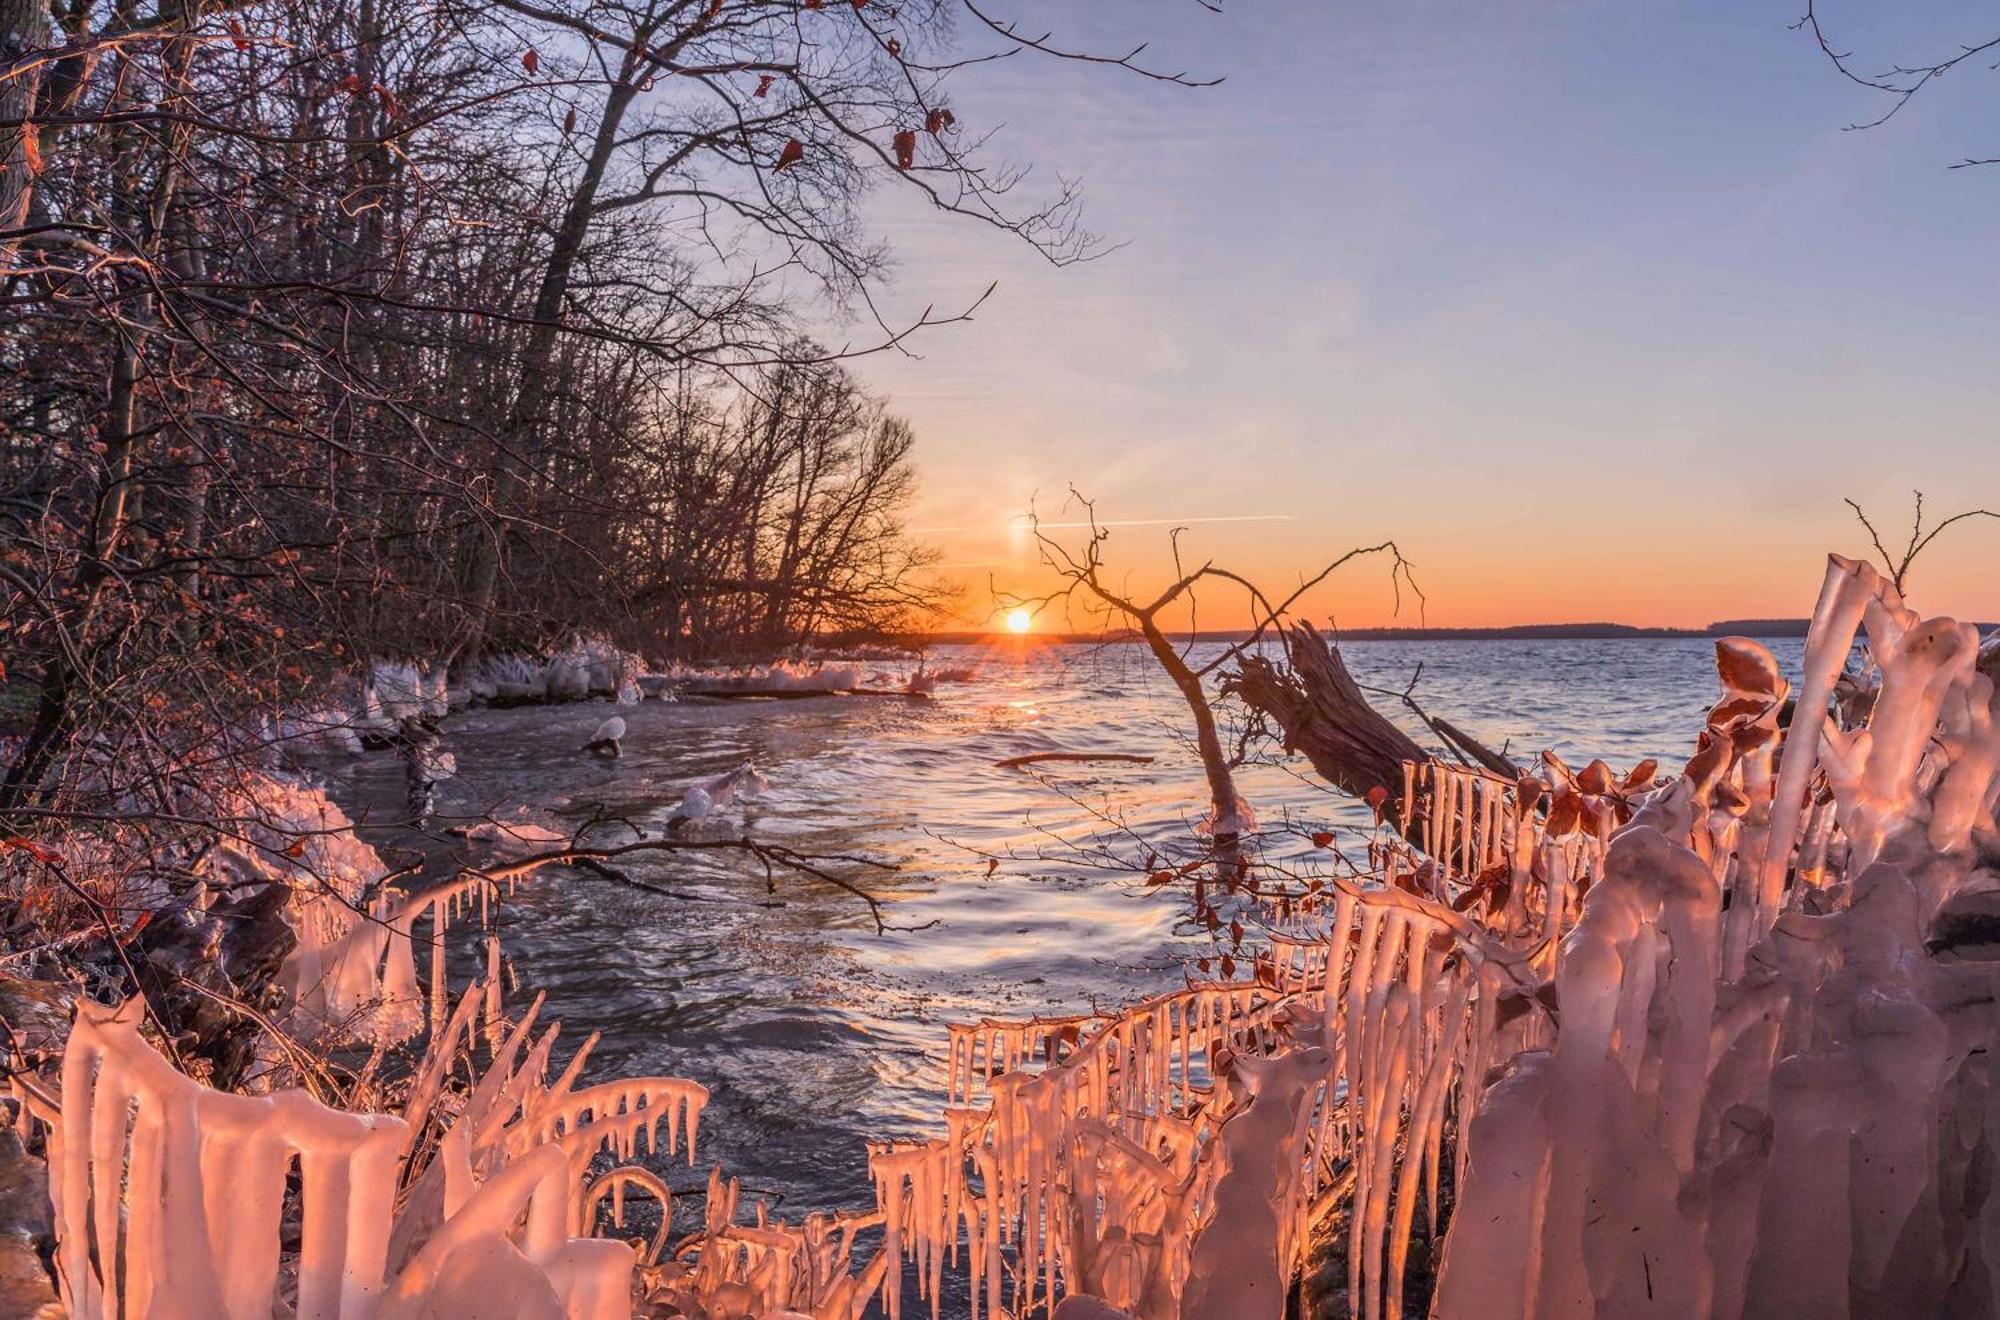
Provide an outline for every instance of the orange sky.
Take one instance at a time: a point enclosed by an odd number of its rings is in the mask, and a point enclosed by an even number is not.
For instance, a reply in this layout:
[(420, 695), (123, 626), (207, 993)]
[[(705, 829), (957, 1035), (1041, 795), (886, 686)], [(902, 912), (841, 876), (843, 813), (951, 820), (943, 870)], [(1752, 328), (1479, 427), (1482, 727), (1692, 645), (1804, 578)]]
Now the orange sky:
[[(1533, 524), (1495, 531), (1490, 545), (1464, 528), (1423, 522), (1395, 537), (1412, 564), (1423, 602), (1404, 591), (1399, 608), (1385, 556), (1357, 559), (1301, 601), (1306, 618), (1352, 627), (1387, 626), (1479, 627), (1531, 622), (1612, 622), (1696, 628), (1722, 618), (1800, 617), (1810, 613), (1828, 549), (1862, 557), (1870, 547), (1844, 505), (1820, 519), (1752, 520), (1725, 535), (1620, 540), (1610, 527), (1569, 538)], [(1372, 543), (1329, 520), (1317, 526), (1297, 517), (1288, 522), (1191, 523), (1181, 540), (1188, 565), (1208, 560), (1241, 572), (1274, 596), (1294, 589), (1306, 565), (1315, 568), (1355, 545)], [(998, 592), (1032, 596), (1056, 590), (1057, 578), (1039, 563), (1032, 540), (1022, 531), (932, 533), (964, 591), (964, 606), (949, 627), (994, 625)], [(1954, 529), (1927, 551), (1912, 579), (1912, 604), (1923, 610), (1985, 621), (2000, 620), (1992, 563), (2000, 540), (2000, 522), (1968, 522)], [(1115, 526), (1106, 548), (1107, 582), (1135, 597), (1156, 593), (1174, 578), (1165, 525)], [(1250, 622), (1250, 607), (1241, 592), (1217, 583), (1199, 596), (1197, 622), (1202, 628), (1234, 629)], [(1036, 631), (1091, 631), (1101, 622), (1081, 606), (1055, 605), (1037, 619)], [(1050, 533), (1080, 546), (1082, 530), (1056, 530)]]
[[(1072, 484), (1116, 520), (1270, 519), (1192, 524), (1186, 547), (1279, 588), (1347, 547), (1395, 537), (1415, 564), (1437, 627), (1601, 620), (1658, 626), (1810, 611), (1825, 552), (1867, 549), (1841, 497), (1856, 496), (1900, 537), (1917, 487), (1941, 510), (2000, 504), (1999, 304), (1988, 281), (2000, 171), (1947, 168), (2000, 149), (2000, 115), (1979, 79), (1945, 80), (1878, 130), (1843, 131), (1872, 108), (1777, 11), (1727, 0), (1660, 6), (1506, 4), (1456, 7), (1446, 24), (1427, 6), (1166, 6), (1113, 1), (1063, 10), (1079, 44), (1128, 48), (1135, 33), (1158, 62), (1227, 79), (1199, 92), (1077, 66), (1001, 61), (956, 94), (967, 121), (1001, 125), (998, 144), (1046, 177), (1081, 178), (1088, 225), (1124, 246), (1092, 262), (1057, 270), (1003, 233), (884, 196), (875, 219), (898, 253), (899, 281), (879, 303), (892, 322), (967, 305), (999, 281), (975, 316), (858, 367), (917, 428), (923, 492), (911, 517), (969, 586), (965, 624), (986, 621), (991, 592), (1045, 590), (1030, 543), (1008, 527), (1030, 505), (1057, 511)], [(1914, 603), (1933, 611), (2000, 620), (2000, 521), (1952, 531), (1920, 567)], [(1848, 15), (1853, 41), (1886, 61), (1963, 36), (1972, 6)], [(1310, 603), (1353, 626), (1395, 623), (1384, 569), (1362, 564)], [(1120, 528), (1108, 554), (1136, 585), (1167, 580), (1164, 527)], [(1213, 599), (1201, 622), (1240, 626), (1238, 603)]]

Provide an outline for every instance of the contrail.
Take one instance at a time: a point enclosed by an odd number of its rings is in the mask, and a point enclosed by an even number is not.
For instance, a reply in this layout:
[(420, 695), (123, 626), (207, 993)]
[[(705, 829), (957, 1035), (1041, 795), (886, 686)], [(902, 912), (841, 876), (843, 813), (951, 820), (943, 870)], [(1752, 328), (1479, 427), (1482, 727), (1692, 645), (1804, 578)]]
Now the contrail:
[[(1259, 515), (1231, 515), (1171, 518), (1115, 519), (1100, 520), (1095, 525), (1100, 528), (1195, 524), (1202, 523), (1234, 523), (1291, 521), (1292, 515), (1263, 514)], [(1036, 524), (1030, 516), (1023, 514), (1003, 524), (981, 524), (911, 528), (912, 534), (930, 534), (1014, 529), (1020, 527), (1038, 526), (1043, 529), (1087, 529), (1093, 525), (1087, 521), (1041, 522)]]

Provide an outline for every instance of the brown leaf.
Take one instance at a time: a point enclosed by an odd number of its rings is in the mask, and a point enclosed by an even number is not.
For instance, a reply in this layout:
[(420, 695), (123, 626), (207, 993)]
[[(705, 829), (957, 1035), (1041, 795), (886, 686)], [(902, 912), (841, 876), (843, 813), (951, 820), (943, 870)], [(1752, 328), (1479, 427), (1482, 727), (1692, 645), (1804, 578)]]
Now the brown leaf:
[(1546, 790), (1545, 785), (1537, 778), (1531, 775), (1523, 775), (1515, 786), (1517, 809), (1522, 812), (1532, 812), (1537, 808)]
[(575, 107), (570, 107), (567, 111), (563, 123), (563, 131), (565, 135), (573, 133), (577, 123), (577, 113)]
[(900, 57), (902, 47), (900, 41), (894, 37), (889, 37), (885, 43), (885, 49), (892, 58)]
[(1324, 848), (1331, 845), (1334, 837), (1330, 832), (1318, 831), (1311, 834), (1311, 841), (1314, 846)]
[(775, 76), (770, 74), (762, 74), (759, 79), (757, 86), (753, 94), (757, 98), (765, 98), (775, 80)]
[(522, 67), (528, 74), (533, 75), (537, 72), (539, 64), (539, 54), (534, 48), (530, 47), (523, 54), (521, 58)]
[(54, 864), (60, 862), (60, 855), (20, 836), (0, 837), (0, 846), (15, 851), (23, 852), (45, 864)]
[(1732, 695), (1759, 696), (1774, 700), (1779, 699), (1785, 690), (1786, 684), (1770, 651), (1759, 643), (1746, 638), (1726, 637), (1716, 641), (1716, 664), (1719, 680)]
[(1593, 759), (1578, 776), (1577, 785), (1582, 792), (1591, 795), (1602, 795), (1611, 791), (1617, 782), (1610, 766), (1600, 759)]
[(1573, 792), (1564, 791), (1558, 794), (1552, 802), (1548, 814), (1545, 829), (1548, 836), (1561, 837), (1576, 832), (1581, 818), (1581, 798)]
[(1733, 759), (1731, 741), (1708, 730), (1704, 730), (1697, 736), (1697, 750), (1684, 767), (1683, 776), (1692, 783), (1695, 795), (1700, 798), (1726, 770)]
[(926, 119), (926, 131), (937, 137), (943, 129), (951, 127), (955, 121), (952, 111), (941, 107), (930, 110)]
[(898, 168), (904, 170), (912, 168), (915, 162), (917, 135), (913, 130), (905, 129), (894, 133), (893, 146)]
[(227, 22), (227, 27), (232, 39), (232, 43), (237, 50), (241, 51), (250, 49), (252, 44), (248, 38), (246, 31), (239, 19), (233, 17)]
[(792, 138), (787, 141), (780, 154), (775, 166), (775, 170), (782, 171), (800, 162), (804, 156), (804, 146), (798, 139)]

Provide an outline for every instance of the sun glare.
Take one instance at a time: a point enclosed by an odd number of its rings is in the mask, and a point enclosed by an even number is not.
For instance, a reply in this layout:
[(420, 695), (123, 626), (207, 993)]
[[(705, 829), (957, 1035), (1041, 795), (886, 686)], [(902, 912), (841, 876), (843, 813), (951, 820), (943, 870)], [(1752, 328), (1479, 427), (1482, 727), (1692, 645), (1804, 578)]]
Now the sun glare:
[(1033, 623), (1033, 616), (1027, 609), (1017, 607), (1008, 611), (1005, 617), (1005, 627), (1012, 634), (1024, 634), (1030, 631)]

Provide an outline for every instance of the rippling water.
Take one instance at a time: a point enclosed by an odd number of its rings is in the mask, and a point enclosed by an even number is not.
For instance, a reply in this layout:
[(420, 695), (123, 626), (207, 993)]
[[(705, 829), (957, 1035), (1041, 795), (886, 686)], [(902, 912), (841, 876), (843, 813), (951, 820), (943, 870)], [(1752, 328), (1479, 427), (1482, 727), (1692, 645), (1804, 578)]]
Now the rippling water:
[[(1207, 942), (1182, 923), (1186, 898), (1095, 863), (1080, 844), (1118, 832), (1124, 854), (1187, 839), (1205, 804), (1198, 760), (1183, 739), (1185, 707), (1141, 647), (946, 647), (932, 663), (977, 665), (975, 681), (941, 687), (935, 701), (828, 697), (786, 701), (650, 702), (629, 711), (624, 758), (606, 763), (576, 752), (606, 711), (596, 704), (472, 712), (449, 722), (445, 739), (460, 768), (439, 803), (445, 817), (528, 808), (566, 830), (601, 817), (590, 841), (609, 846), (642, 832), (657, 837), (688, 783), (752, 760), (771, 777), (769, 794), (702, 823), (687, 837), (725, 839), (745, 833), (810, 852), (868, 855), (899, 867), (884, 875), (837, 867), (882, 897), (892, 930), (878, 935), (865, 905), (850, 895), (782, 875), (768, 889), (761, 866), (738, 854), (636, 856), (619, 864), (633, 880), (675, 890), (671, 898), (578, 872), (545, 873), (505, 907), (503, 941), (521, 986), (547, 991), (548, 1009), (576, 1037), (603, 1032), (593, 1076), (653, 1071), (693, 1078), (712, 1088), (699, 1167), (672, 1172), (675, 1187), (698, 1186), (714, 1158), (787, 1214), (869, 1202), (864, 1140), (938, 1131), (945, 1022), (987, 1014), (1018, 1016), (1106, 1007), (1171, 986)], [(1417, 694), (1430, 708), (1522, 758), (1547, 746), (1577, 765), (1599, 755), (1621, 769), (1647, 756), (1677, 765), (1715, 691), (1708, 641), (1352, 643), (1343, 650), (1360, 681), (1402, 690), (1422, 664)], [(1327, 793), (1298, 761), (1248, 767), (1239, 783), (1266, 823), (1359, 824), (1353, 804)], [(350, 798), (378, 819), (392, 815), (401, 787), (393, 757), (376, 753), (354, 769)], [(992, 764), (1003, 757), (1050, 750), (1152, 754), (1154, 764), (1049, 765), (1042, 779)], [(1795, 671), (1800, 644), (1780, 641), (1772, 649)], [(386, 831), (373, 837), (391, 848), (420, 842)]]

